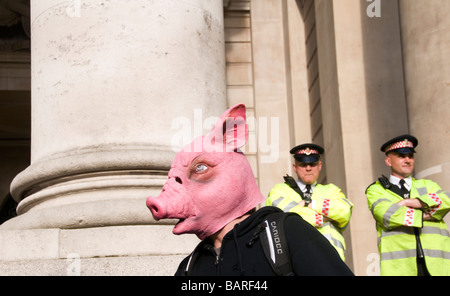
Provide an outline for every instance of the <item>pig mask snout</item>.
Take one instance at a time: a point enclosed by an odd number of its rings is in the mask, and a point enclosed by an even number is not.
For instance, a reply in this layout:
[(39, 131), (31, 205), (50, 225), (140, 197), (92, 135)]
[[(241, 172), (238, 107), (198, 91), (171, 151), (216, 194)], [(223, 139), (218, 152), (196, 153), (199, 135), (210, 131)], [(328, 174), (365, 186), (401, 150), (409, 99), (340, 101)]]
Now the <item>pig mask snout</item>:
[(157, 197), (149, 197), (146, 202), (147, 207), (149, 208), (155, 220), (166, 219), (185, 219), (194, 215), (193, 208), (190, 204), (190, 195), (183, 186), (183, 180), (179, 177), (169, 177), (169, 178), (165, 185), (163, 186), (161, 194)]
[(167, 216), (167, 212), (163, 210), (163, 207), (155, 200), (150, 197), (150, 198), (147, 199), (147, 206), (150, 210), (155, 220), (159, 220), (165, 218), (163, 217)]

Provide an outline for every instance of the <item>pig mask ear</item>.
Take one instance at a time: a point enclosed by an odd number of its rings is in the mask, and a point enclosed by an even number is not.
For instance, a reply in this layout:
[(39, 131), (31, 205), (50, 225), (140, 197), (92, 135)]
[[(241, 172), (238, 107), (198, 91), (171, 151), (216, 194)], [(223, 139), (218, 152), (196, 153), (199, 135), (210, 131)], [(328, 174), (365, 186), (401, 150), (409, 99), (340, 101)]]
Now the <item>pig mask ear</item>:
[(238, 104), (227, 110), (219, 119), (208, 135), (205, 136), (203, 148), (210, 152), (230, 152), (235, 151), (239, 148), (243, 147), (246, 143), (248, 138), (248, 128), (246, 122), (246, 107), (242, 104)]

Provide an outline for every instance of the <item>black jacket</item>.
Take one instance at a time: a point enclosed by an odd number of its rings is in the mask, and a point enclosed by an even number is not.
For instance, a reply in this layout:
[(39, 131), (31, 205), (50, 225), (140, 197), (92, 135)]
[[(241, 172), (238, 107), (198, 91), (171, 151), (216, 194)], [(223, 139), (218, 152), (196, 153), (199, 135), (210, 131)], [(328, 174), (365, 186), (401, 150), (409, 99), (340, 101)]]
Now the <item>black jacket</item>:
[[(193, 264), (188, 275), (208, 276), (212, 275), (227, 276), (265, 276), (276, 275), (265, 256), (262, 246), (259, 241), (249, 246), (248, 242), (255, 238), (258, 227), (267, 215), (282, 210), (271, 206), (262, 208), (237, 225), (224, 236), (219, 256), (217, 255), (209, 238), (202, 241), (196, 248), (192, 257)], [(322, 234), (298, 215), (291, 215), (286, 218), (285, 227), (286, 239), (288, 243), (294, 273), (299, 276), (332, 275), (341, 276), (354, 274), (341, 259), (335, 249)], [(188, 256), (181, 262), (175, 275), (186, 275), (186, 267), (191, 256)]]

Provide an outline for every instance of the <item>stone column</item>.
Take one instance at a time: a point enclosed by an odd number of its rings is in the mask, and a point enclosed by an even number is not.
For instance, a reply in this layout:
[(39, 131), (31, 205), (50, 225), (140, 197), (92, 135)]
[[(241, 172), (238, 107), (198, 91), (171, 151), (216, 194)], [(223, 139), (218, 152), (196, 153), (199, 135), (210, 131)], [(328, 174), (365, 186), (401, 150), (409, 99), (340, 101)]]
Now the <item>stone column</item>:
[(416, 166), (416, 174), (420, 177), (429, 177), (442, 185), (447, 185), (450, 178), (450, 151), (448, 147), (450, 143), (450, 130), (448, 122), (450, 106), (450, 62), (447, 57), (450, 50), (450, 36), (447, 29), (450, 25), (450, 20), (448, 16), (450, 12), (450, 3), (446, 1), (431, 0), (427, 1), (420, 0), (416, 1), (400, 1), (403, 44), (406, 83), (410, 128), (411, 133), (419, 138), (419, 143)]
[(201, 109), (203, 117), (218, 116), (226, 109), (225, 63), (222, 1), (169, 1), (165, 0), (153, 1), (144, 0), (122, 1), (69, 1), (41, 0), (31, 2), (32, 28), (32, 136), (31, 165), (15, 179), (12, 185), (13, 197), (20, 202), (18, 209), (19, 218), (10, 222), (20, 228), (71, 228), (152, 223), (151, 216), (145, 206), (146, 195), (157, 194), (163, 184), (176, 149), (172, 140), (180, 126), (171, 126), (177, 117), (189, 118), (189, 124), (202, 119), (194, 117), (194, 109)]
[[(430, 0), (406, 1), (400, 0), (402, 37), (403, 41), (404, 63), (410, 132), (419, 139), (419, 145), (417, 151), (415, 177), (420, 178), (426, 178), (435, 181), (445, 190), (450, 190), (450, 152), (448, 148), (450, 144), (450, 126), (448, 122), (450, 111), (450, 62), (448, 55), (450, 48), (450, 35), (448, 31), (450, 20), (448, 16), (450, 12), (450, 1)], [(449, 224), (450, 218), (446, 218)]]
[(370, 18), (366, 12), (369, 2), (349, 0), (330, 1), (326, 0), (315, 0), (317, 43), (321, 101), (322, 124), (324, 141), (327, 182), (337, 184), (354, 204), (353, 212), (349, 226), (344, 233), (347, 245), (346, 263), (352, 267), (356, 275), (379, 275), (377, 257), (377, 236), (373, 218), (367, 206), (367, 199), (364, 193), (366, 188), (381, 175), (383, 167), (383, 154), (378, 150), (389, 131), (400, 131), (407, 128), (405, 112), (406, 108), (403, 86), (398, 11), (397, 3), (393, 1), (383, 1), (384, 12), (381, 20)]

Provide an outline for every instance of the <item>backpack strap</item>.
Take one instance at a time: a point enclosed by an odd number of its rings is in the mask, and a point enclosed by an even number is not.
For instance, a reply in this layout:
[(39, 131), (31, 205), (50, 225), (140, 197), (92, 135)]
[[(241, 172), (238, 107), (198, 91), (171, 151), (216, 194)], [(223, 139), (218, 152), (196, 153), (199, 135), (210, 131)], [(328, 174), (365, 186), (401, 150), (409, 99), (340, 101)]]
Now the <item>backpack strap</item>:
[[(271, 265), (275, 273), (279, 276), (295, 276), (292, 267), (289, 250), (285, 234), (284, 223), (286, 217), (298, 214), (294, 213), (277, 212), (268, 215), (264, 221), (260, 224), (260, 228), (256, 231), (252, 240), (247, 243), (247, 246), (251, 246), (259, 239), (263, 248), (265, 256)], [(182, 275), (186, 276), (190, 275), (194, 264), (199, 254), (198, 249), (203, 246), (201, 242), (190, 255), (184, 271)]]
[(294, 213), (289, 213), (279, 212), (268, 215), (266, 219), (262, 223), (264, 229), (260, 234), (260, 239), (266, 258), (270, 263), (275, 273), (280, 276), (294, 276), (288, 246), (285, 235), (284, 226), (284, 221), (288, 215), (292, 214)]

